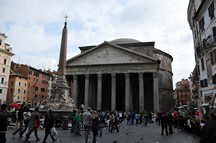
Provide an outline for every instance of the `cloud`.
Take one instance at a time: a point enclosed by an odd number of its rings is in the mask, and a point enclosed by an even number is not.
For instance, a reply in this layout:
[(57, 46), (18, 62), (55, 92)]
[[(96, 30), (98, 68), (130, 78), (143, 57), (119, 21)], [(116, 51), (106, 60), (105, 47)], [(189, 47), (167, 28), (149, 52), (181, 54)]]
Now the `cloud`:
[(101, 0), (87, 0), (83, 1), (79, 0), (45, 0), (47, 1), (39, 0), (15, 0), (11, 1), (5, 0), (0, 0), (0, 7), (1, 11), (0, 16), (0, 30), (4, 32), (8, 35), (8, 40), (11, 44), (16, 55), (26, 61), (27, 60), (29, 64), (44, 67), (43, 63), (51, 63), (53, 69), (58, 61), (61, 36), (61, 32), (63, 25), (63, 18), (66, 14), (69, 16), (68, 31), (68, 58), (79, 53), (78, 46), (91, 45), (95, 45), (100, 43), (118, 38), (133, 38), (142, 41), (156, 41), (156, 47), (172, 55), (174, 59), (173, 63), (174, 83), (183, 78), (187, 78), (192, 71), (195, 65), (194, 61), (193, 44), (191, 31), (187, 22), (187, 12), (188, 0), (165, 0), (161, 1), (155, 0), (110, 0), (105, 2)]

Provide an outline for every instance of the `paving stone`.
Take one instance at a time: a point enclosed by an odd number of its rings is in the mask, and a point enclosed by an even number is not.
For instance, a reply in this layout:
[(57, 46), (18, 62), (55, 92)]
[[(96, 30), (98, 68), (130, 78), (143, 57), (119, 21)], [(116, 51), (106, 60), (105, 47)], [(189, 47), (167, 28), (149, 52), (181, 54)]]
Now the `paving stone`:
[[(98, 137), (97, 140), (98, 143), (112, 143), (116, 140), (116, 143), (198, 143), (198, 138), (190, 134), (186, 133), (182, 131), (175, 130), (175, 134), (168, 136), (161, 136), (160, 133), (160, 127), (154, 124), (150, 124), (152, 125), (146, 127), (138, 126), (127, 126), (125, 125), (120, 127), (120, 132), (111, 134), (105, 129), (103, 133), (103, 137)], [(68, 130), (58, 130), (58, 141), (55, 143), (84, 143), (84, 137), (82, 132), (82, 136), (77, 136), (73, 134)], [(8, 140), (7, 138), (7, 143), (23, 143), (25, 139), (20, 139), (17, 134), (17, 136), (12, 136), (12, 130), (10, 129), (7, 134)], [(40, 141), (41, 143), (44, 136), (44, 132), (45, 131), (41, 130), (39, 132)], [(30, 139), (30, 143), (36, 143), (35, 138), (33, 132)], [(51, 143), (52, 142), (50, 138), (48, 137), (47, 143)], [(92, 138), (91, 134), (89, 138), (89, 143), (91, 143)]]

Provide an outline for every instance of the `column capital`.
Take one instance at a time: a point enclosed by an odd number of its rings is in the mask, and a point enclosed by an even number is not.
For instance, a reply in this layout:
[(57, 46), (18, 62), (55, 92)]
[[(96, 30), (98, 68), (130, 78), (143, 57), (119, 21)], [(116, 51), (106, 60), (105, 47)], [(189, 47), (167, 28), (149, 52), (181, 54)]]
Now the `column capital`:
[(89, 79), (87, 78), (89, 78), (89, 74), (85, 74), (85, 78)]
[(76, 80), (77, 80), (78, 76), (79, 75), (73, 75), (73, 79)]
[(143, 77), (144, 72), (143, 74), (143, 72), (139, 73), (138, 72), (139, 78)]
[(111, 73), (112, 78), (116, 78), (116, 73)]
[(100, 73), (98, 74), (97, 75), (98, 78), (102, 78), (102, 74)]
[(130, 74), (131, 73), (125, 73), (125, 77), (128, 78), (129, 78)]
[(158, 78), (158, 72), (154, 72), (153, 74), (153, 78)]

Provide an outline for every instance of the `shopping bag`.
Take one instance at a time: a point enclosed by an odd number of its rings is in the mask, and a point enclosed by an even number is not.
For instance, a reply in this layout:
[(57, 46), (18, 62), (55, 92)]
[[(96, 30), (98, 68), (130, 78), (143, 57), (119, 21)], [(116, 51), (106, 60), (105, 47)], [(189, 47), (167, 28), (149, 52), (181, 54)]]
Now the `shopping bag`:
[(51, 130), (51, 135), (56, 139), (57, 139), (57, 135), (58, 135), (57, 131), (55, 127), (54, 126)]

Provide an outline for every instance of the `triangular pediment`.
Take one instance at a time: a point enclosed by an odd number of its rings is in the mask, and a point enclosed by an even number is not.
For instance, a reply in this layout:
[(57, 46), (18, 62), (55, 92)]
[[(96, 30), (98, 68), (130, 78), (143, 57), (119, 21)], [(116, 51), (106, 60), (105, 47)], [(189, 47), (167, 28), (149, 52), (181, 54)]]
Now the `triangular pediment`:
[(110, 44), (105, 42), (97, 47), (88, 51), (68, 60), (67, 63), (68, 66), (94, 65), (119, 64), (123, 64), (142, 63), (147, 63), (152, 64), (157, 63), (155, 62), (157, 61), (152, 58), (135, 52), (127, 49), (125, 48)]

